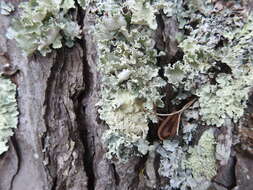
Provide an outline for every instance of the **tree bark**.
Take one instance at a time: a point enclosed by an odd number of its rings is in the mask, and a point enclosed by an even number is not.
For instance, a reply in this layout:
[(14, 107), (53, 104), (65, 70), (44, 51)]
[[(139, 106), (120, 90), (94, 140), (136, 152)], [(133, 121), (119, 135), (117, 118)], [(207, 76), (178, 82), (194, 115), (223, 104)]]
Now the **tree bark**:
[(84, 37), (72, 48), (63, 48), (50, 54), (46, 57), (36, 54), (28, 58), (22, 56), (14, 41), (7, 40), (5, 33), (10, 24), (11, 16), (6, 16), (0, 15), (1, 51), (1, 60), (6, 60), (0, 64), (10, 64), (12, 69), (17, 69), (15, 75), (10, 77), (17, 85), (17, 97), (19, 114), (19, 124), (14, 136), (9, 140), (10, 150), (1, 156), (0, 165), (0, 190), (30, 189), (43, 190), (55, 189), (62, 190), (66, 189), (70, 190), (93, 189), (127, 189), (135, 183), (138, 172), (134, 171), (139, 160), (134, 160), (128, 164), (121, 164), (113, 165), (104, 156), (105, 152), (101, 143), (101, 135), (105, 128), (104, 124), (98, 118), (96, 104), (98, 102), (99, 82), (99, 75), (96, 68), (96, 63), (97, 57), (95, 44), (92, 35), (88, 32), (91, 25), (94, 25), (94, 18), (87, 12), (83, 18)]
[[(94, 25), (94, 16), (87, 11), (78, 14), (83, 26), (83, 38), (77, 42), (73, 48), (63, 48), (44, 57), (38, 54), (26, 58), (21, 55), (21, 50), (17, 47), (15, 42), (7, 39), (4, 34), (9, 26), (12, 16), (6, 16), (0, 15), (0, 64), (10, 64), (12, 69), (18, 69), (10, 78), (17, 84), (17, 97), (19, 114), (19, 123), (14, 136), (9, 139), (9, 151), (0, 156), (0, 190), (96, 190), (159, 189), (164, 182), (162, 177), (158, 175), (159, 156), (154, 153), (142, 158), (134, 158), (127, 163), (111, 163), (105, 157), (105, 151), (101, 139), (102, 134), (106, 127), (104, 123), (98, 117), (96, 104), (99, 98), (100, 77), (96, 67), (97, 57), (96, 46), (92, 35), (89, 31), (90, 27)], [(176, 22), (173, 18), (169, 19), (161, 16), (158, 19), (159, 26), (155, 37), (158, 48), (166, 49), (168, 55), (167, 60), (180, 53), (177, 47), (175, 38), (177, 30)], [(231, 181), (239, 185), (237, 189), (245, 189), (242, 184), (249, 184), (248, 180), (236, 182), (233, 176), (234, 172), (237, 176), (244, 175), (240, 169), (240, 164), (244, 164), (243, 160), (246, 159), (241, 153), (235, 153), (238, 155), (236, 164), (234, 155), (230, 160), (229, 165), (222, 170), (225, 177), (232, 172), (230, 182), (223, 184), (222, 177), (215, 179), (220, 186), (217, 190), (225, 186), (231, 186)], [(139, 175), (145, 164), (148, 171), (146, 175)], [(253, 188), (252, 182), (249, 186), (249, 190)], [(247, 160), (248, 164), (252, 164), (252, 160)], [(15, 6), (20, 2), (15, 0)]]

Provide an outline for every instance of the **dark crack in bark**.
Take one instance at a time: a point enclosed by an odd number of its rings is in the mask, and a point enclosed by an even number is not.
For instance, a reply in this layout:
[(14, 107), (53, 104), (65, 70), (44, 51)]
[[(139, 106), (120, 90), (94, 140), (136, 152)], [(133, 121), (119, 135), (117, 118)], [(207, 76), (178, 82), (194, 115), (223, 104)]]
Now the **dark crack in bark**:
[[(87, 63), (86, 53), (85, 53), (83, 57), (83, 63), (84, 67), (83, 68), (84, 78), (85, 90), (84, 90), (77, 95), (77, 101), (75, 104), (75, 110), (77, 117), (78, 128), (80, 133), (80, 137), (83, 144), (85, 150), (84, 155), (84, 168), (87, 175), (88, 181), (87, 189), (92, 190), (94, 189), (95, 178), (94, 175), (93, 167), (94, 151), (94, 140), (93, 136), (90, 132), (89, 125), (90, 124), (86, 122), (86, 104), (83, 104), (83, 101), (87, 103), (88, 95), (92, 92), (90, 92), (92, 84), (93, 84), (92, 77), (92, 73), (90, 73), (90, 69), (88, 64)], [(84, 38), (80, 42), (80, 44), (83, 50), (83, 52), (86, 52), (86, 45)]]
[(82, 48), (77, 45), (74, 49), (61, 49), (56, 57), (47, 86), (46, 100), (46, 111), (44, 116), (47, 127), (45, 146), (48, 159), (48, 170), (53, 179), (53, 185), (52, 189), (59, 190), (71, 189), (76, 190), (87, 188), (87, 182), (83, 160), (85, 155), (83, 145), (80, 139), (80, 135), (77, 122), (78, 121), (75, 109), (75, 105), (78, 104), (78, 96), (75, 94), (81, 94), (84, 88), (83, 77), (83, 59), (82, 61), (83, 52)]

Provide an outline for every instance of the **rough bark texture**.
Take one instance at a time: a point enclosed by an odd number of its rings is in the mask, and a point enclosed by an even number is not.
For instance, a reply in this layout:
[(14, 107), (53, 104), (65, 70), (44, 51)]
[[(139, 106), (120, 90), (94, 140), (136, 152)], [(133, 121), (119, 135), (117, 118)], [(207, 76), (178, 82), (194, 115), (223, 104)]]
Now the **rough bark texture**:
[[(28, 58), (24, 58), (14, 42), (6, 39), (5, 32), (10, 22), (11, 16), (0, 16), (0, 66), (7, 63), (11, 65), (9, 70), (14, 70), (15, 74), (10, 77), (18, 86), (17, 96), (19, 113), (19, 124), (14, 136), (9, 141), (10, 150), (0, 157), (0, 190), (90, 190), (94, 189), (98, 190), (159, 189), (163, 181), (157, 174), (159, 159), (157, 155), (149, 155), (143, 158), (134, 158), (126, 164), (112, 164), (104, 156), (105, 151), (101, 142), (101, 136), (106, 127), (98, 118), (96, 104), (99, 98), (100, 78), (96, 68), (97, 57), (95, 44), (92, 35), (89, 31), (90, 26), (94, 25), (94, 17), (87, 10), (81, 18), (84, 30), (84, 38), (76, 43), (75, 47), (70, 49), (64, 48), (45, 57), (37, 55)], [(252, 178), (252, 159), (239, 152), (233, 155), (227, 165), (221, 169), (219, 174), (215, 179), (214, 189), (221, 190), (226, 189), (247, 190), (253, 189)], [(156, 34), (157, 48), (165, 49), (170, 57), (161, 58), (160, 63), (165, 59), (173, 60), (176, 55), (180, 57), (180, 53), (176, 47), (175, 34), (177, 30), (175, 20), (158, 17), (159, 28)], [(147, 175), (140, 174), (145, 165)], [(242, 169), (247, 167), (247, 171)]]

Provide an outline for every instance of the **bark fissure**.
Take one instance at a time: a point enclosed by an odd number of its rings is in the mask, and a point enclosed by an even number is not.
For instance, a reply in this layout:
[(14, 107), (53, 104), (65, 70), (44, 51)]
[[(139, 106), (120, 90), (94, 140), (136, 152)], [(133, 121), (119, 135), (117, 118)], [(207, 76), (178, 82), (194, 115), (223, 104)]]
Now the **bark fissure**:
[[(87, 186), (88, 190), (94, 190), (95, 176), (94, 177), (93, 165), (93, 161), (94, 153), (91, 149), (93, 148), (90, 148), (91, 143), (87, 140), (89, 135), (90, 135), (86, 128), (87, 126), (87, 125), (84, 120), (85, 119), (78, 117), (80, 118), (77, 118), (78, 123), (80, 132), (81, 140), (83, 144), (85, 150), (84, 155), (84, 161), (83, 159), (84, 165), (84, 169), (87, 175), (88, 180), (88, 184)], [(85, 108), (83, 111), (81, 107), (78, 107), (77, 110), (78, 110), (77, 113), (78, 113), (82, 116), (81, 117), (85, 115)], [(81, 127), (84, 127), (82, 130)]]
[[(93, 84), (92, 79), (92, 73), (90, 72), (90, 68), (87, 62), (86, 54), (85, 52), (82, 59), (83, 63), (83, 81), (85, 85), (85, 90), (81, 90), (77, 95), (75, 104), (75, 112), (77, 116), (77, 121), (80, 138), (85, 150), (84, 155), (84, 168), (87, 175), (88, 180), (88, 184), (87, 186), (88, 190), (93, 190), (95, 186), (95, 178), (93, 169), (94, 149), (94, 140), (89, 130), (92, 126), (91, 126), (85, 121), (85, 117), (87, 117), (85, 113), (86, 111), (85, 109), (86, 105), (83, 105), (83, 102), (88, 102), (90, 92), (92, 94), (91, 87), (89, 87)], [(84, 53), (85, 51), (86, 53), (86, 47), (85, 39), (82, 39), (79, 43)]]
[(12, 190), (13, 189), (13, 185), (15, 178), (18, 174), (20, 170), (21, 156), (18, 143), (17, 142), (15, 137), (15, 133), (14, 136), (11, 137), (11, 142), (13, 146), (13, 150), (14, 150), (17, 157), (17, 169), (15, 173), (12, 177), (11, 179), (10, 186), (9, 190)]
[[(86, 187), (86, 177), (83, 160), (84, 156), (84, 148), (80, 138), (79, 123), (78, 118), (79, 112), (76, 112), (75, 105), (81, 105), (78, 101), (78, 97), (74, 96), (77, 94), (81, 94), (84, 88), (83, 79), (83, 72), (82, 70), (83, 66), (82, 57), (83, 51), (81, 47), (77, 46), (71, 49), (64, 49), (58, 52), (52, 68), (51, 69), (51, 74), (48, 80), (46, 92), (45, 105), (46, 105), (44, 117), (45, 123), (47, 127), (47, 130), (44, 134), (44, 148), (48, 154), (44, 156), (48, 160), (48, 164), (46, 167), (48, 171), (48, 177), (53, 179), (47, 179), (52, 181), (52, 190), (74, 189), (78, 189), (81, 187)], [(82, 180), (81, 184), (75, 184), (75, 180)], [(71, 54), (65, 54), (65, 51), (71, 51)], [(69, 176), (74, 177), (69, 179)]]
[[(50, 128), (49, 119), (48, 119), (50, 115), (50, 99), (53, 88), (53, 84), (52, 81), (53, 81), (55, 77), (54, 74), (57, 70), (58, 64), (54, 64), (50, 70), (50, 74), (48, 78), (46, 83), (45, 98), (44, 104), (45, 106), (45, 112), (43, 116), (45, 124), (46, 130), (41, 138), (42, 144), (42, 149), (44, 152), (44, 160), (48, 160), (47, 161), (50, 167), (50, 164), (52, 164), (51, 158), (47, 150), (50, 146), (48, 143), (48, 140), (50, 136)], [(51, 190), (56, 190), (57, 184), (57, 177), (53, 177), (56, 176), (52, 173), (50, 168), (46, 165), (46, 167), (45, 167), (48, 173), (47, 174), (48, 182), (49, 180), (51, 184), (52, 182), (52, 186)], [(56, 62), (56, 59), (54, 59), (54, 63)]]

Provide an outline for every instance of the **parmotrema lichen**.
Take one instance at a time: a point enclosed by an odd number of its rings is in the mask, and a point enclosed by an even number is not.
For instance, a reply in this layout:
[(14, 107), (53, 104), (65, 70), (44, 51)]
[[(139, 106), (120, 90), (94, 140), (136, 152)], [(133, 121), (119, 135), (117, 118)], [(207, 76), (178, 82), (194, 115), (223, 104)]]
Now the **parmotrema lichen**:
[[(20, 4), (20, 18), (15, 18), (6, 36), (14, 39), (26, 56), (38, 51), (44, 56), (54, 49), (61, 48), (63, 44), (72, 47), (77, 38), (82, 38), (81, 26), (76, 23), (70, 11), (78, 7), (86, 8), (90, 6), (90, 10), (96, 18), (96, 24), (90, 31), (94, 36), (98, 54), (97, 66), (101, 79), (100, 99), (97, 105), (100, 119), (104, 121), (107, 127), (102, 138), (106, 151), (107, 158), (114, 161), (127, 162), (132, 156), (144, 156), (150, 151), (157, 151), (161, 157), (158, 171), (161, 176), (168, 178), (168, 185), (162, 188), (167, 190), (178, 189), (206, 189), (210, 186), (210, 182), (217, 172), (215, 129), (224, 126), (225, 121), (229, 120), (235, 123), (239, 121), (243, 115), (253, 81), (253, 17), (249, 10), (242, 8), (246, 1), (233, 1), (233, 5), (224, 3), (218, 6), (211, 0), (100, 0), (94, 1), (54, 0), (33, 0)], [(160, 141), (157, 150), (150, 148), (153, 142), (148, 137), (150, 129), (159, 126), (161, 119), (156, 111), (166, 108), (166, 94), (162, 89), (169, 85), (176, 95), (171, 101), (171, 106), (178, 106), (184, 101), (194, 97), (195, 101), (182, 115), (178, 138)], [(181, 52), (182, 56), (176, 57), (172, 61), (168, 60), (166, 64), (161, 64), (159, 59), (167, 53), (157, 49), (155, 35), (159, 27), (158, 16), (176, 20), (178, 30), (176, 35), (177, 47)], [(4, 122), (6, 118), (0, 120), (0, 130), (4, 131), (4, 126), (8, 126), (7, 136), (16, 125), (16, 120)], [(1, 90), (1, 98), (10, 98), (12, 105), (12, 116), (16, 117), (14, 95), (8, 95)], [(201, 134), (198, 140), (194, 139), (194, 133), (202, 125), (209, 126)], [(5, 117), (2, 108), (9, 109), (1, 105), (0, 117)], [(1, 136), (3, 144), (0, 146), (5, 148), (6, 138)], [(5, 84), (12, 85), (5, 79), (0, 78)], [(0, 87), (14, 91), (4, 86), (1, 82)]]
[(18, 115), (16, 97), (16, 85), (11, 82), (10, 79), (3, 78), (0, 74), (0, 154), (8, 150), (7, 141), (8, 143), (8, 138), (13, 135), (13, 131), (17, 126), (18, 119)]

